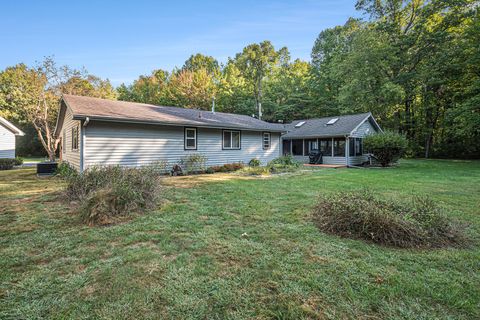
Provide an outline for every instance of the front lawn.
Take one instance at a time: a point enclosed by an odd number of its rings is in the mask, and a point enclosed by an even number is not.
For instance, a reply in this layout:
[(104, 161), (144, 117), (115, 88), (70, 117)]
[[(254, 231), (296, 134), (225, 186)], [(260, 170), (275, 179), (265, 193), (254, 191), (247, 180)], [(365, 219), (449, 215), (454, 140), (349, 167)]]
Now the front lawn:
[[(471, 161), (403, 160), (400, 167), (385, 169), (322, 169), (265, 178), (249, 178), (228, 174), (219, 174), (169, 178), (164, 201), (158, 210), (112, 226), (86, 227), (71, 208), (59, 200), (62, 183), (52, 178), (36, 178), (33, 169), (22, 169), (0, 172), (0, 319), (27, 319), (51, 318), (134, 319), (146, 318), (213, 319), (262, 319), (337, 318), (471, 319), (480, 317), (480, 250), (478, 246), (480, 231), (480, 161)], [(426, 194), (445, 205), (450, 215), (468, 224), (473, 245), (466, 249), (412, 250), (388, 248), (320, 233), (311, 220), (310, 212), (319, 193), (359, 189), (366, 186), (387, 197), (404, 197), (419, 193)]]

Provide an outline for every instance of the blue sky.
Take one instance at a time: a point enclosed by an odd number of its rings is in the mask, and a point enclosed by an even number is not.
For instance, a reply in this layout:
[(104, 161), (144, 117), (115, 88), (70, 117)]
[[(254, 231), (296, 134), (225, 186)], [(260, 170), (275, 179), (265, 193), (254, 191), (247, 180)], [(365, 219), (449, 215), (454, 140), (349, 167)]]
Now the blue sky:
[(15, 0), (0, 4), (0, 69), (22, 62), (31, 65), (49, 55), (53, 55), (58, 63), (78, 68), (83, 66), (91, 73), (104, 78), (109, 78), (113, 84), (130, 83), (139, 76), (160, 68), (168, 70), (181, 65), (192, 53), (201, 53), (213, 56), (223, 62), (250, 43), (270, 40), (276, 48), (287, 46), (293, 58), (310, 59), (310, 51), (320, 30), (344, 23), (351, 16), (360, 16), (354, 9), (355, 0), (344, 0), (254, 1), (246, 0), (228, 1), (105, 1), (29, 1)]

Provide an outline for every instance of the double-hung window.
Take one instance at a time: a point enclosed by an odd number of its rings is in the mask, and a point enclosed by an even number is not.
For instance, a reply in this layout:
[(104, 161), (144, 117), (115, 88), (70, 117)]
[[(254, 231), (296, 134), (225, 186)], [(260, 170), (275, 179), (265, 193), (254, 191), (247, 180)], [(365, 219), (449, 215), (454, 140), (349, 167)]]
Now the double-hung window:
[(264, 132), (263, 135), (263, 149), (265, 150), (270, 149), (271, 143), (271, 134), (268, 132)]
[(79, 146), (79, 127), (77, 126), (75, 126), (71, 128), (71, 147), (72, 151), (74, 150), (78, 150)]
[(185, 128), (184, 137), (184, 149), (187, 150), (196, 150), (197, 148), (197, 129), (195, 128)]
[(233, 150), (237, 150), (241, 148), (241, 135), (240, 131), (228, 130), (224, 130), (223, 133), (223, 149)]

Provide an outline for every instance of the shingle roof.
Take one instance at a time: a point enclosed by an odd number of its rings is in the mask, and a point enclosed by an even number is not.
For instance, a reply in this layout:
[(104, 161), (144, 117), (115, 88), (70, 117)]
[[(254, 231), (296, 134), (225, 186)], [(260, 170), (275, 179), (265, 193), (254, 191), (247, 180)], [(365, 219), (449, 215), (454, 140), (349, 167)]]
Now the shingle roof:
[(21, 136), (24, 136), (24, 133), (18, 128), (4, 118), (2, 117), (0, 117), (0, 125), (4, 126), (7, 129), (13, 133), (13, 134)]
[[(371, 116), (371, 113), (363, 113), (359, 114), (339, 116), (335, 116), (313, 119), (297, 120), (285, 125), (285, 129), (289, 132), (281, 137), (283, 138), (298, 138), (321, 137), (344, 136), (349, 134), (368, 117)], [(334, 124), (326, 125), (329, 121), (338, 117), (338, 119)], [(305, 123), (297, 128), (295, 126), (303, 121)]]
[(281, 132), (285, 131), (283, 125), (269, 123), (249, 116), (236, 114), (207, 111), (174, 107), (159, 106), (141, 103), (109, 100), (82, 96), (68, 95), (64, 94), (62, 99), (72, 111), (74, 119), (84, 119), (88, 117), (92, 120), (115, 120), (129, 122), (134, 122), (155, 123), (172, 125), (227, 128), (246, 129), (260, 131), (270, 131)]

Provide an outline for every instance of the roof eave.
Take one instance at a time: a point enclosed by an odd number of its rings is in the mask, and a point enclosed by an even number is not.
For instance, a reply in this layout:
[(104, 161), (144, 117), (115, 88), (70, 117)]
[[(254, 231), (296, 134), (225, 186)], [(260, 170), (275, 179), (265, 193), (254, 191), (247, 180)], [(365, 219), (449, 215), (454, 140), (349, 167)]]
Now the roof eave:
[(161, 121), (123, 118), (107, 117), (92, 116), (88, 115), (75, 114), (73, 116), (73, 120), (84, 120), (88, 117), (92, 121), (118, 122), (120, 123), (147, 124), (157, 125), (174, 126), (190, 126), (206, 128), (216, 128), (214, 129), (231, 128), (241, 130), (256, 131), (263, 132), (261, 131), (274, 132), (285, 132), (285, 130), (282, 130), (270, 128), (257, 128), (238, 126), (234, 126), (226, 124), (224, 125), (213, 125), (201, 123), (183, 122), (185, 123), (176, 123)]
[(25, 134), (25, 133), (14, 125), (4, 118), (0, 117), (0, 122), (7, 130), (11, 131), (14, 135), (19, 136), (24, 136)]

